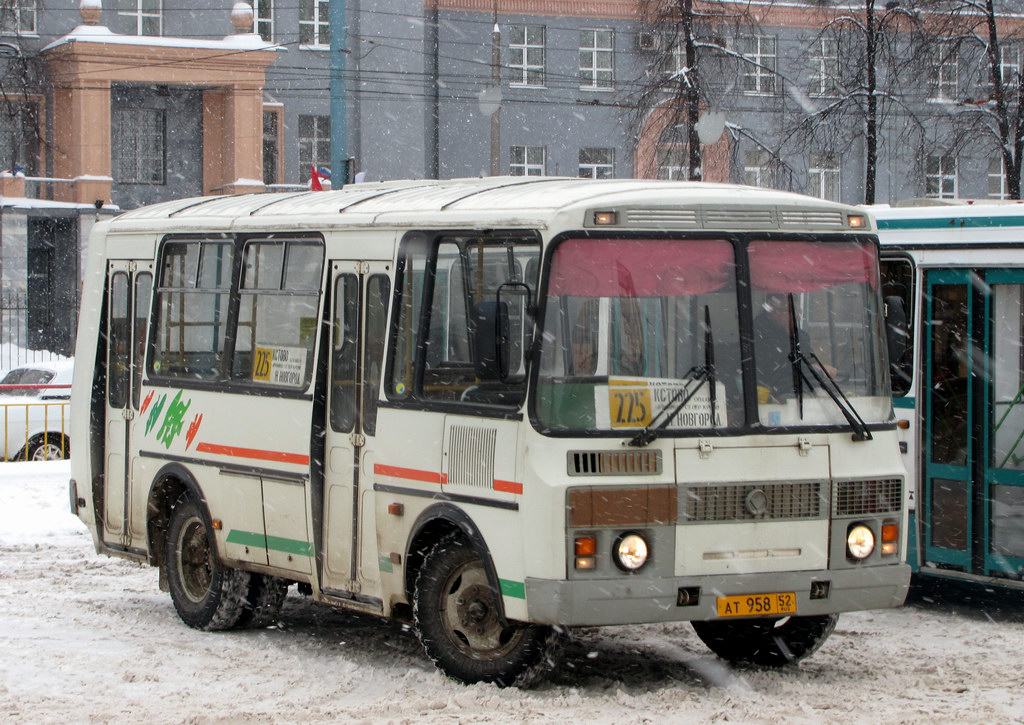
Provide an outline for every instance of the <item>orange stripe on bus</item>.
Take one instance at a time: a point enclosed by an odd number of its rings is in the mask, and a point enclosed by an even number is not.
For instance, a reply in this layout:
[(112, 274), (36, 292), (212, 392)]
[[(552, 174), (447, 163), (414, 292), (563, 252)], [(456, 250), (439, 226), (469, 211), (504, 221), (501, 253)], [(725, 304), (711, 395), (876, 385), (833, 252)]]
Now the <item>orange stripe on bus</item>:
[(374, 474), (417, 481), (428, 483), (440, 484), (442, 480), (440, 474), (422, 470), (405, 468), (380, 464), (374, 464)]
[(242, 458), (305, 465), (309, 465), (310, 460), (308, 455), (297, 454), (277, 451), (272, 451), (206, 443), (198, 443), (196, 451)]
[(522, 483), (499, 480), (494, 480), (493, 488), (497, 491), (522, 495), (523, 491), (523, 487)]

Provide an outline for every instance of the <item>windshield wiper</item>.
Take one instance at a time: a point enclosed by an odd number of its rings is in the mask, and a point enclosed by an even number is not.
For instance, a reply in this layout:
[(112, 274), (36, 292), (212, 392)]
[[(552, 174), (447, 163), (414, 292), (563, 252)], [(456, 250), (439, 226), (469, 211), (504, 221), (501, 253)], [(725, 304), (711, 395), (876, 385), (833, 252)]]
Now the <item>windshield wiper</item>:
[[(708, 383), (711, 411), (710, 415), (711, 427), (715, 427), (715, 419), (717, 396), (717, 389), (715, 373), (715, 365), (714, 344), (709, 307), (705, 305), (705, 361), (703, 366), (693, 366), (683, 377), (686, 381), (685, 387), (680, 388), (652, 419), (648, 425), (627, 442), (630, 447), (643, 447), (649, 445), (689, 402), (699, 390), (704, 383)], [(663, 414), (665, 418), (655, 427), (655, 423)], [(690, 383), (696, 383), (692, 388)], [(664, 415), (670, 409), (671, 413)]]
[(790, 360), (793, 371), (794, 394), (797, 394), (800, 418), (803, 419), (803, 387), (805, 382), (809, 390), (813, 391), (814, 387), (804, 371), (805, 365), (818, 384), (833, 401), (853, 430), (853, 440), (858, 441), (873, 440), (865, 422), (828, 370), (814, 352), (802, 353), (796, 319), (793, 295), (789, 293), (788, 300), (790, 323)]

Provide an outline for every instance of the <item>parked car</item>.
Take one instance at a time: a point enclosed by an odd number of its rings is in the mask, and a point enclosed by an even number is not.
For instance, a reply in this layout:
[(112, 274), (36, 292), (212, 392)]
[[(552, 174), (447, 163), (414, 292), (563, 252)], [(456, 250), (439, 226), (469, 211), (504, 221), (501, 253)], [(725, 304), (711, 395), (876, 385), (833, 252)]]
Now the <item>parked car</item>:
[(23, 365), (12, 369), (0, 379), (0, 421), (4, 429), (4, 449), (0, 453), (7, 460), (55, 460), (69, 457), (70, 443), (68, 435), (70, 387), (45, 388), (36, 386), (71, 386), (74, 361), (51, 361)]

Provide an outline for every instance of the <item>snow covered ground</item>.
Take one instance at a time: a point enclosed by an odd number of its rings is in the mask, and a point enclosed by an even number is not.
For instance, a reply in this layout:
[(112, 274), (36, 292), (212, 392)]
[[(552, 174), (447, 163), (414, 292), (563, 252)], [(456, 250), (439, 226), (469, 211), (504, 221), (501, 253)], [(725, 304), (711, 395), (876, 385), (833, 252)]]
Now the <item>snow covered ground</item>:
[(1024, 608), (1004, 605), (952, 605), (921, 596), (903, 609), (845, 615), (822, 649), (799, 666), (778, 671), (732, 670), (708, 652), (686, 624), (588, 629), (577, 632), (561, 668), (550, 681), (531, 691), (503, 690), (487, 685), (466, 687), (444, 679), (425, 658), (413, 633), (401, 625), (318, 606), (291, 591), (278, 625), (264, 630), (205, 634), (189, 629), (177, 618), (168, 595), (159, 592), (155, 569), (96, 555), (83, 525), (67, 511), (68, 464), (60, 463), (0, 463), (0, 722), (9, 723), (411, 723), (529, 722), (601, 724), (707, 722), (849, 723), (854, 722), (989, 723), (1024, 722)]

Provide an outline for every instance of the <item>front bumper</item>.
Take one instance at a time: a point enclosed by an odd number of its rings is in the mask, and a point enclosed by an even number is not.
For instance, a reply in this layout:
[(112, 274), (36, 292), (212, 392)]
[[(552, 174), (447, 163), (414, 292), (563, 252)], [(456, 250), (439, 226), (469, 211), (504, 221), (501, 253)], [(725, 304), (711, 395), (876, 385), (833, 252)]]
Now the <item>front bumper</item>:
[[(797, 615), (816, 615), (902, 606), (908, 590), (911, 570), (906, 563), (844, 570), (829, 570), (646, 579), (636, 576), (615, 579), (566, 581), (527, 578), (525, 583), (529, 622), (544, 624), (559, 624), (568, 626), (632, 624), (717, 619), (716, 597), (722, 596), (779, 592), (796, 592)], [(697, 604), (677, 606), (677, 596), (680, 588), (699, 588), (700, 594)], [(810, 599), (811, 582), (829, 582), (827, 598)]]

